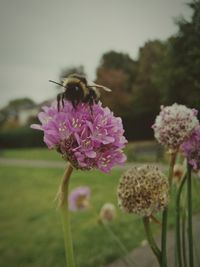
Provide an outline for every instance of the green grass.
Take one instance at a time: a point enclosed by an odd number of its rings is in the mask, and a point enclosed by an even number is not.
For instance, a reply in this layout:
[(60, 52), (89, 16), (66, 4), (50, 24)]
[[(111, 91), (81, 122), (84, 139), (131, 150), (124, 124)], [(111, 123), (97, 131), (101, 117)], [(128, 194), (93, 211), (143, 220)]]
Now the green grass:
[[(45, 169), (20, 168), (12, 167), (1, 167), (0, 186), (1, 190), (0, 201), (0, 212), (1, 216), (0, 225), (1, 238), (0, 245), (0, 267), (6, 267), (23, 266), (40, 267), (65, 266), (62, 231), (59, 214), (54, 203), (54, 199), (63, 170), (55, 169), (51, 170)], [(71, 188), (81, 185), (89, 185), (92, 190), (92, 194), (91, 203), (92, 207), (89, 211), (78, 213), (72, 213), (71, 219), (74, 242), (74, 246), (77, 266), (86, 267), (102, 266), (108, 262), (112, 261), (120, 255), (119, 249), (113, 241), (97, 223), (97, 215), (102, 205), (106, 202), (112, 202), (116, 204), (116, 189), (121, 171), (113, 171), (111, 175), (106, 175), (99, 172), (82, 172), (74, 171), (71, 183)], [(112, 225), (113, 230), (118, 234), (129, 249), (137, 246), (143, 237), (143, 231), (138, 219), (133, 216), (120, 216), (119, 213), (118, 219)]]
[(40, 160), (49, 160), (60, 161), (61, 155), (57, 152), (54, 150), (50, 150), (46, 148), (25, 148), (21, 149), (9, 149), (1, 150), (0, 153), (0, 157), (7, 158), (11, 158), (16, 159), (14, 158), (21, 159)]
[[(0, 231), (1, 235), (0, 244), (0, 267), (55, 267), (53, 266), (65, 267), (64, 247), (59, 213), (56, 209), (54, 199), (63, 171), (60, 169), (30, 168), (8, 167), (1, 166), (0, 177), (0, 212), (1, 216), (0, 223)], [(90, 185), (92, 192), (90, 210), (83, 212), (71, 214), (72, 229), (74, 241), (74, 247), (77, 267), (98, 267), (103, 266), (121, 256), (117, 246), (104, 230), (97, 222), (97, 214), (104, 203), (109, 202), (116, 204), (116, 190), (121, 172), (120, 170), (115, 170), (109, 175), (103, 174), (97, 171), (86, 172), (74, 171), (71, 181), (71, 189), (77, 186), (84, 185)], [(123, 215), (118, 209), (118, 217), (111, 225), (113, 230), (127, 247), (130, 250), (137, 246), (145, 238), (142, 224), (140, 219), (133, 215)], [(195, 179), (194, 192), (194, 212), (200, 211), (200, 200), (199, 196), (200, 182)], [(174, 218), (174, 211), (172, 208), (169, 220), (171, 226), (173, 226)], [(157, 225), (155, 230), (160, 231)]]

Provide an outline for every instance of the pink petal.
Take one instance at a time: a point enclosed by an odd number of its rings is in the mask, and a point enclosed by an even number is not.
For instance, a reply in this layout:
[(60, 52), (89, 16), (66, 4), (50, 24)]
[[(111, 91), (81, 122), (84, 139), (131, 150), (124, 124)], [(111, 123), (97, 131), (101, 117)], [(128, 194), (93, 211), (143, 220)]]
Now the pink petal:
[(42, 125), (37, 124), (33, 124), (30, 126), (32, 129), (41, 130), (43, 131)]

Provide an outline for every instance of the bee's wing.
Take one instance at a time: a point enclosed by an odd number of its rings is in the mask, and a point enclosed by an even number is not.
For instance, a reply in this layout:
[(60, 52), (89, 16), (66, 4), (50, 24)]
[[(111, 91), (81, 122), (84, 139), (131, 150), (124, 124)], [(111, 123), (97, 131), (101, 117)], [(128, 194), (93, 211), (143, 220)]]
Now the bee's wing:
[(93, 82), (89, 82), (88, 85), (88, 87), (94, 87), (98, 89), (102, 89), (107, 92), (111, 92), (112, 90), (104, 86), (100, 85), (97, 84)]
[(69, 79), (67, 78), (63, 78), (62, 80), (63, 86), (66, 86), (69, 81)]

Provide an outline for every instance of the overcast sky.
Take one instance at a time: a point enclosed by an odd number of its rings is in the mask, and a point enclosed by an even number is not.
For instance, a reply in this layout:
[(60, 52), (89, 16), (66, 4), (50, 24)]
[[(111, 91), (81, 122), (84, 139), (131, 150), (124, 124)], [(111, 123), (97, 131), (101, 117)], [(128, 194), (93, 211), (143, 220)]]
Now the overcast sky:
[(23, 97), (29, 97), (38, 102), (51, 98), (56, 96), (57, 92), (53, 84), (48, 83), (49, 79), (57, 80), (60, 70), (65, 67), (84, 65), (86, 73), (90, 79), (95, 79), (95, 72), (102, 54), (110, 50), (121, 52), (129, 53), (132, 58), (137, 57), (139, 47), (143, 45), (145, 41), (158, 38), (164, 40), (177, 31), (177, 27), (174, 23), (174, 18), (182, 14), (184, 17), (189, 18), (191, 14), (190, 10), (185, 4), (186, 0), (0, 0), (0, 107), (4, 106), (11, 99)]

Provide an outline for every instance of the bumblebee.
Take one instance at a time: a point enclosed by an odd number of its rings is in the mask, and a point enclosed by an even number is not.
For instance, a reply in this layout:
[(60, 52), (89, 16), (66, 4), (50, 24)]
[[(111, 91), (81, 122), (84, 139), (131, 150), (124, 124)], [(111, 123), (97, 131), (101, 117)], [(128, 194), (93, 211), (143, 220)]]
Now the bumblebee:
[(88, 82), (88, 81), (84, 76), (77, 74), (72, 74), (63, 80), (62, 84), (54, 81), (50, 80), (49, 81), (58, 85), (64, 88), (62, 93), (57, 94), (57, 107), (59, 112), (60, 110), (60, 106), (64, 107), (64, 100), (66, 100), (70, 101), (75, 109), (79, 103), (87, 103), (91, 106), (89, 107), (91, 108), (93, 104), (98, 102), (100, 95), (99, 89), (103, 89), (104, 91), (111, 92), (109, 88), (96, 84), (92, 82)]

